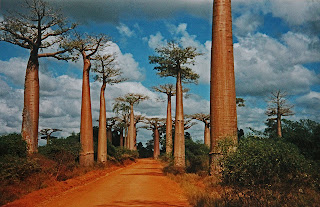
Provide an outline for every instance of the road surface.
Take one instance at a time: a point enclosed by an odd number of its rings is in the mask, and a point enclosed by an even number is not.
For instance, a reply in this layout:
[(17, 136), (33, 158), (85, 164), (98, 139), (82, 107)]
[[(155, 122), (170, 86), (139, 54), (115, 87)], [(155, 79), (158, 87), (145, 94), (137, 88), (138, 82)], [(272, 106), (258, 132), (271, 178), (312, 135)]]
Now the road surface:
[(96, 180), (81, 186), (78, 186), (61, 194), (47, 200), (36, 205), (38, 207), (115, 207), (124, 206), (131, 207), (140, 206), (146, 207), (150, 206), (155, 207), (163, 207), (167, 206), (180, 207), (190, 206), (187, 200), (184, 196), (178, 184), (163, 175), (162, 171), (162, 167), (160, 163), (151, 159), (139, 159), (137, 162), (131, 165), (112, 172)]

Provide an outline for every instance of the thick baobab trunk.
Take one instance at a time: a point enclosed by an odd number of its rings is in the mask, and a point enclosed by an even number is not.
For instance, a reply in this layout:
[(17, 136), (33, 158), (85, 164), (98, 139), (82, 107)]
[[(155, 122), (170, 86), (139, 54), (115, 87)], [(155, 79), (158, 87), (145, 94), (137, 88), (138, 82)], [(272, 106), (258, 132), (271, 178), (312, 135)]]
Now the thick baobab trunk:
[(120, 128), (120, 147), (124, 147), (124, 139), (123, 132), (123, 128)]
[(210, 174), (219, 171), (218, 160), (221, 155), (217, 146), (220, 140), (227, 138), (232, 139), (236, 144), (237, 140), (237, 124), (236, 101), (235, 87), (234, 64), (233, 51), (232, 28), (231, 5), (231, 0), (215, 0), (213, 6), (212, 49), (211, 70), (210, 115), (211, 119), (210, 123), (211, 127), (211, 139)]
[[(281, 115), (278, 114), (277, 117), (277, 135), (278, 137), (282, 137), (281, 121)], [(279, 112), (279, 109), (278, 110)]]
[(113, 127), (109, 126), (107, 128), (107, 138), (110, 143), (112, 143), (112, 128)]
[(166, 128), (166, 154), (169, 156), (173, 155), (172, 154), (172, 120), (171, 103), (171, 95), (168, 95), (167, 111)]
[(156, 159), (158, 158), (160, 154), (159, 139), (159, 132), (157, 127), (155, 127), (154, 132), (154, 149), (153, 158)]
[(100, 97), (100, 107), (99, 124), (98, 143), (97, 161), (100, 162), (106, 162), (107, 160), (107, 139), (106, 122), (106, 113), (105, 96), (105, 92), (106, 84), (104, 83), (101, 88)]
[(38, 134), (39, 112), (39, 82), (38, 71), (39, 67), (38, 58), (37, 54), (33, 54), (33, 52), (31, 52), (26, 71), (25, 79), (24, 92), (24, 106), (22, 116), (23, 116), (21, 133), (23, 138), (27, 143), (27, 150), (29, 154), (36, 153), (38, 145)]
[(134, 127), (134, 119), (133, 104), (131, 104), (130, 109), (130, 122), (128, 132), (128, 147), (130, 150), (134, 150), (134, 132), (135, 134)]
[(137, 141), (136, 142), (137, 135), (137, 131), (136, 124), (138, 123), (135, 123), (134, 126), (134, 135), (133, 133), (134, 141), (134, 150), (137, 150), (137, 143), (136, 145)]
[(89, 72), (91, 65), (90, 60), (87, 59), (84, 54), (84, 62), (83, 75), (82, 96), (81, 113), (80, 134), (80, 138), (82, 149), (79, 159), (80, 165), (85, 166), (90, 166), (94, 164), (94, 158), (93, 137), (92, 116), (91, 106), (90, 91), (89, 76)]
[(204, 134), (204, 144), (208, 146), (209, 148), (210, 146), (210, 123), (209, 125), (206, 121), (205, 123)]
[(176, 106), (175, 127), (175, 133), (174, 154), (174, 166), (180, 168), (182, 168), (183, 171), (185, 167), (185, 147), (184, 128), (184, 124), (183, 103), (182, 85), (181, 80), (181, 74), (179, 71), (177, 76), (176, 91)]
[(125, 129), (125, 133), (124, 142), (125, 140), (124, 146), (128, 149), (129, 149), (128, 138), (128, 128), (126, 125)]

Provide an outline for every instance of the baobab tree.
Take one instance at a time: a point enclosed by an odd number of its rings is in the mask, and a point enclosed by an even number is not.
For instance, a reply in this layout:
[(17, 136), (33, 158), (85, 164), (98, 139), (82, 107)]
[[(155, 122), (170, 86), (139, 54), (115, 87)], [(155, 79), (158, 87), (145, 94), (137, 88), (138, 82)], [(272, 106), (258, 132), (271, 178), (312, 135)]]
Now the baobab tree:
[(62, 35), (65, 35), (68, 31), (73, 29), (76, 25), (75, 24), (69, 25), (64, 17), (57, 11), (51, 8), (47, 3), (42, 0), (27, 0), (23, 6), (26, 9), (24, 13), (13, 11), (8, 12), (8, 14), (3, 15), (4, 20), (0, 22), (0, 40), (16, 45), (29, 50), (30, 52), (26, 70), (24, 88), (24, 104), (22, 116), (22, 126), (21, 133), (23, 138), (27, 143), (27, 149), (29, 154), (37, 152), (38, 142), (39, 109), (39, 58), (48, 57), (52, 57), (61, 60), (66, 60), (69, 58), (63, 54), (68, 50), (60, 48), (58, 51), (45, 53), (39, 53), (39, 50), (51, 49), (60, 44)]
[(276, 120), (277, 126), (277, 135), (278, 137), (282, 137), (281, 124), (281, 120), (282, 116), (289, 116), (294, 115), (293, 110), (292, 112), (293, 105), (291, 105), (287, 104), (287, 102), (286, 98), (287, 94), (279, 90), (275, 92), (270, 93), (272, 94), (271, 95), (268, 108), (266, 112), (264, 113), (268, 116), (276, 116), (276, 118), (272, 118), (269, 120)]
[[(117, 120), (119, 122), (120, 126), (120, 131), (121, 129), (121, 128), (125, 130), (125, 132), (123, 144), (124, 147), (128, 148), (128, 142), (127, 138), (129, 122), (129, 116), (130, 106), (125, 103), (119, 102), (116, 101), (113, 105), (113, 112), (114, 112), (118, 115)], [(119, 142), (121, 143), (121, 141)], [(119, 145), (121, 146), (121, 144)], [(120, 132), (121, 134), (121, 131)]]
[[(172, 84), (164, 84), (166, 85), (161, 85), (152, 87), (154, 91), (166, 94), (167, 96), (167, 107), (166, 126), (166, 152), (167, 156), (171, 156), (172, 154), (172, 144), (173, 146), (172, 137), (172, 119), (171, 100), (172, 96), (175, 96), (176, 94), (176, 89), (174, 85)], [(182, 93), (186, 93), (190, 90), (186, 88), (184, 88)]]
[(211, 69), (210, 100), (210, 122), (211, 136), (210, 159), (210, 175), (220, 170), (218, 161), (221, 154), (217, 144), (222, 140), (229, 138), (236, 144), (237, 142), (237, 123), (236, 100), (235, 86), (234, 65), (233, 49), (232, 30), (231, 0), (215, 0), (213, 4), (213, 15), (212, 38)]
[(134, 135), (135, 131), (134, 126), (134, 115), (133, 106), (139, 104), (141, 101), (149, 99), (149, 97), (141, 94), (129, 93), (121, 97), (119, 97), (115, 99), (117, 103), (118, 101), (119, 103), (128, 104), (126, 105), (130, 106), (130, 119), (128, 133), (127, 137), (128, 143), (128, 149), (133, 150), (134, 150), (135, 146), (134, 145)]
[(112, 132), (107, 136), (107, 131), (105, 125), (106, 121), (107, 123), (106, 116), (105, 89), (107, 84), (111, 85), (119, 83), (125, 81), (125, 79), (120, 77), (122, 73), (120, 69), (116, 67), (115, 60), (115, 55), (111, 54), (107, 54), (103, 55), (98, 54), (98, 55), (94, 57), (94, 62), (92, 70), (93, 72), (97, 73), (94, 79), (102, 83), (100, 94), (100, 108), (99, 121), (98, 144), (98, 155), (97, 160), (100, 162), (107, 162), (107, 138), (112, 142)]
[(134, 147), (136, 151), (137, 149), (137, 140), (136, 142), (137, 138), (137, 125), (138, 123), (143, 121), (145, 118), (144, 116), (140, 115), (135, 115), (134, 118)]
[(83, 60), (83, 71), (82, 94), (81, 114), (80, 133), (80, 140), (82, 148), (79, 159), (80, 165), (87, 166), (93, 165), (94, 161), (93, 135), (92, 119), (92, 115), (90, 93), (89, 74), (91, 66), (91, 61), (96, 59), (95, 55), (99, 54), (99, 52), (108, 46), (109, 40), (105, 35), (90, 35), (86, 34), (82, 35), (76, 32), (72, 40), (68, 40), (64, 42), (63, 47), (70, 50), (72, 49), (71, 55), (74, 61), (77, 61), (81, 56)]
[(163, 126), (165, 123), (165, 119), (159, 118), (146, 118), (142, 121), (147, 125), (143, 127), (147, 129), (153, 131), (154, 139), (154, 147), (153, 158), (156, 159), (159, 157), (160, 153), (160, 141), (159, 128)]
[(210, 146), (210, 115), (208, 114), (201, 113), (197, 113), (189, 116), (192, 117), (190, 118), (203, 122), (205, 126), (204, 127), (204, 144), (208, 146), (209, 148)]
[(188, 65), (194, 65), (194, 60), (197, 56), (202, 54), (196, 52), (196, 48), (190, 47), (183, 48), (175, 42), (168, 42), (166, 46), (154, 49), (159, 56), (149, 56), (149, 60), (151, 64), (155, 64), (158, 65), (153, 68), (159, 72), (157, 74), (161, 77), (167, 77), (171, 76), (176, 78), (176, 97), (175, 134), (174, 157), (174, 166), (183, 170), (185, 167), (185, 150), (184, 127), (183, 98), (182, 82), (187, 83), (197, 83), (199, 75), (194, 72)]
[(51, 134), (58, 131), (63, 131), (59, 129), (44, 128), (46, 129), (39, 130), (41, 131), (39, 132), (41, 135), (45, 135), (44, 136), (40, 138), (42, 139), (46, 139), (47, 143), (47, 146), (50, 142), (50, 138), (54, 138), (50, 136), (52, 135)]

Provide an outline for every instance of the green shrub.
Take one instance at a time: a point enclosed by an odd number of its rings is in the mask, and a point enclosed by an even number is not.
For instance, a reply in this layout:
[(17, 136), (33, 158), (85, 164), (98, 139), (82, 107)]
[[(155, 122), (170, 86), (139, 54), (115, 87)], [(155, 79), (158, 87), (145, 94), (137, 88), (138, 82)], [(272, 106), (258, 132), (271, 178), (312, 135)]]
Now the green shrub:
[(22, 158), (15, 156), (8, 155), (6, 156), (1, 156), (0, 159), (0, 179), (1, 185), (11, 184), (17, 182), (21, 181), (25, 179), (34, 173), (40, 172), (41, 168), (35, 160), (28, 159), (26, 158)]
[(10, 155), (20, 157), (26, 157), (27, 155), (27, 147), (26, 143), (22, 138), (20, 134), (14, 133), (12, 134), (11, 134), (0, 136), (0, 158), (1, 156)]
[(138, 158), (139, 158), (139, 154), (138, 151), (134, 150), (130, 150), (126, 148), (122, 147), (116, 147), (113, 145), (108, 141), (107, 146), (107, 151), (109, 158), (107, 159), (112, 160), (113, 160), (120, 163), (123, 163), (123, 161), (128, 160), (133, 160), (133, 161)]
[(189, 136), (186, 136), (185, 143), (186, 164), (186, 172), (190, 173), (207, 174), (209, 169), (209, 151), (210, 151), (209, 147), (199, 141), (194, 142)]
[(231, 188), (225, 192), (224, 199), (227, 206), (310, 206), (310, 203), (318, 202), (320, 199), (316, 189), (318, 181), (316, 168), (301, 154), (296, 146), (281, 139), (255, 138), (247, 138), (241, 141), (237, 150), (226, 155), (222, 160), (223, 169), (222, 174), (222, 180), (224, 185)]
[(80, 142), (75, 138), (73, 138), (75, 137), (69, 138), (63, 139), (65, 138), (55, 139), (49, 144), (44, 146), (40, 146), (38, 149), (40, 154), (42, 154), (51, 159), (59, 163), (74, 162), (78, 159), (81, 148)]
[(241, 142), (236, 152), (230, 154), (224, 158), (223, 163), (224, 170), (223, 171), (223, 181), (227, 184), (232, 185), (243, 186), (272, 185), (279, 183), (285, 183), (295, 185), (300, 185), (307, 184), (311, 175), (311, 166), (299, 151), (295, 145), (276, 139), (267, 139), (247, 138)]

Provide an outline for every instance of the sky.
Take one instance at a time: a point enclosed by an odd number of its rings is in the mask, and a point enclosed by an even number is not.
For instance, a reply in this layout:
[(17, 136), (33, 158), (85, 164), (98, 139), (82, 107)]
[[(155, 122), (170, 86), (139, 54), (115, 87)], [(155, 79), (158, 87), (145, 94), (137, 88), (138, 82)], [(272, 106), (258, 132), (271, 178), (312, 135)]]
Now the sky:
[[(166, 96), (153, 91), (150, 87), (168, 83), (175, 83), (174, 78), (160, 78), (153, 69), (155, 65), (149, 64), (148, 56), (156, 55), (155, 48), (163, 46), (170, 40), (179, 41), (183, 47), (192, 46), (203, 55), (197, 57), (192, 69), (200, 75), (199, 84), (188, 84), (184, 86), (190, 88), (190, 96), (184, 99), (184, 114), (209, 113), (211, 38), (213, 0), (96, 0), (92, 1), (76, 0), (47, 0), (51, 5), (60, 9), (70, 22), (78, 22), (78, 31), (94, 34), (104, 33), (112, 39), (112, 43), (102, 53), (115, 53), (117, 63), (127, 81), (106, 88), (107, 117), (113, 117), (112, 104), (115, 98), (128, 93), (141, 93), (149, 96), (150, 100), (143, 102), (134, 108), (135, 114), (141, 114), (148, 117), (166, 117)], [(232, 0), (232, 12), (236, 90), (237, 97), (245, 98), (245, 107), (237, 108), (238, 120), (238, 127), (249, 133), (249, 127), (263, 131), (267, 117), (265, 113), (271, 92), (279, 90), (284, 91), (288, 94), (288, 102), (294, 106), (295, 115), (286, 118), (295, 121), (302, 119), (309, 119), (320, 122), (320, 0)], [(71, 133), (80, 131), (81, 87), (82, 83), (82, 61), (74, 62), (64, 62), (48, 58), (40, 60), (40, 107), (39, 130), (43, 128), (58, 128), (63, 130), (58, 136), (67, 136)], [(20, 132), (22, 119), (24, 78), (29, 52), (23, 48), (0, 41), (0, 134)], [(98, 126), (100, 83), (90, 80), (93, 118), (93, 124)], [(0, 0), (0, 22), (6, 10), (14, 9), (19, 10), (22, 0)], [(200, 122), (188, 130), (194, 140), (203, 140), (204, 124)], [(146, 142), (151, 139), (151, 132), (139, 128), (137, 142)], [(173, 101), (173, 115), (175, 107), (175, 101)]]

